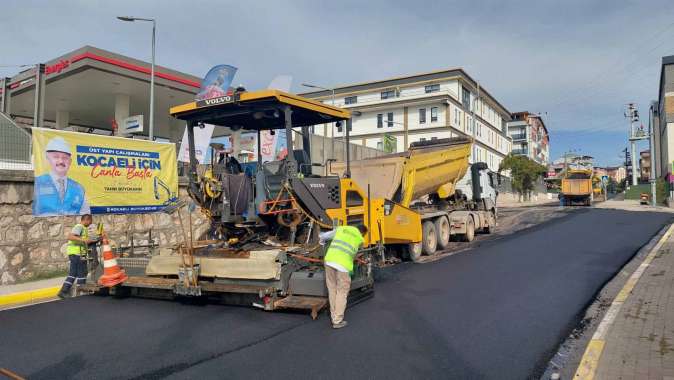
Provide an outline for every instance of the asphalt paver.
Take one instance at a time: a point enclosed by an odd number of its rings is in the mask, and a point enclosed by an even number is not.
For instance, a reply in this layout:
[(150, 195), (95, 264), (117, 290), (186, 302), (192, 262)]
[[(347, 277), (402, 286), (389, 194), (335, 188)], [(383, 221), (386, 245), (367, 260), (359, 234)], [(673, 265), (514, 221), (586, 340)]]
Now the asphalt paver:
[(488, 240), (469, 250), (429, 264), (403, 264), (383, 273), (374, 297), (347, 310), (348, 328), (333, 331), (325, 314), (314, 322), (306, 314), (270, 313), (243, 307), (184, 304), (159, 300), (84, 297), (0, 312), (0, 365), (32, 379), (49, 378), (281, 378), (478, 378), (519, 379), (539, 376), (561, 342), (576, 325), (593, 297), (616, 272), (671, 219), (671, 214), (630, 212), (618, 210), (580, 209), (567, 215), (500, 239)]

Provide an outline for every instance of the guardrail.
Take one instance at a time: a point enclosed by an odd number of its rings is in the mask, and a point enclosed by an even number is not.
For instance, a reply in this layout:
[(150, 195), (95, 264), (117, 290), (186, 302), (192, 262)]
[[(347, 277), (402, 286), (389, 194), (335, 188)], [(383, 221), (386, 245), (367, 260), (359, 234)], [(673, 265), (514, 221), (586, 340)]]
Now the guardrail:
[(0, 112), (0, 169), (11, 170), (32, 170), (31, 156), (32, 140), (30, 133), (23, 128), (19, 126), (6, 114)]

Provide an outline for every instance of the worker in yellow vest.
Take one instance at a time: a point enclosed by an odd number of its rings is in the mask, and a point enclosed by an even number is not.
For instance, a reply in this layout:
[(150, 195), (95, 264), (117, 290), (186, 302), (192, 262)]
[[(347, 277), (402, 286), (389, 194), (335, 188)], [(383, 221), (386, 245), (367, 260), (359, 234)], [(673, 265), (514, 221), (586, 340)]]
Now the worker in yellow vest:
[(64, 298), (69, 297), (71, 288), (74, 284), (83, 285), (86, 280), (86, 259), (88, 252), (88, 245), (94, 243), (94, 240), (89, 239), (89, 233), (88, 228), (92, 222), (92, 215), (86, 214), (81, 216), (80, 222), (73, 227), (68, 237), (68, 241), (66, 250), (69, 260), (69, 272), (57, 297)]
[(360, 247), (364, 241), (364, 237), (368, 230), (365, 225), (360, 224), (356, 227), (352, 226), (340, 226), (331, 231), (320, 234), (320, 242), (323, 246), (327, 240), (331, 240), (324, 259), (326, 284), (328, 291), (332, 326), (335, 330), (347, 326), (347, 321), (344, 320), (344, 314), (346, 307), (348, 294), (350, 290), (354, 261)]

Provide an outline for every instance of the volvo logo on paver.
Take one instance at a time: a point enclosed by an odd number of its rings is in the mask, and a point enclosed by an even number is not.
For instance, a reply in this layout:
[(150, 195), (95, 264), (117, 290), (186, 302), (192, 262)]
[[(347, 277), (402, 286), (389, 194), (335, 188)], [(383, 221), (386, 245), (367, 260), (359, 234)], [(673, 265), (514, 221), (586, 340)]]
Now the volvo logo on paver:
[(226, 96), (221, 96), (219, 97), (201, 100), (196, 103), (198, 108), (199, 107), (210, 106), (214, 105), (227, 103), (235, 101), (235, 96), (231, 95), (224, 95)]

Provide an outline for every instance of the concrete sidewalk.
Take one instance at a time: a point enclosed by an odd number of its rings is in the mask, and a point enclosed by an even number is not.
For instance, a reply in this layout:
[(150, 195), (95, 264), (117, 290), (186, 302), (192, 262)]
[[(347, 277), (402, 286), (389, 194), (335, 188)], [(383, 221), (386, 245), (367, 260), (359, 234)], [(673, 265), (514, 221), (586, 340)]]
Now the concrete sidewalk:
[(34, 281), (12, 285), (6, 285), (0, 286), (0, 310), (8, 308), (40, 302), (52, 299), (56, 299), (56, 295), (63, 283), (65, 277), (56, 277), (56, 278)]
[(589, 343), (574, 378), (581, 379), (674, 379), (674, 233), (674, 227), (670, 226), (667, 232), (631, 276), (611, 305)]

